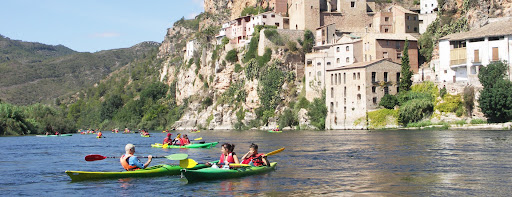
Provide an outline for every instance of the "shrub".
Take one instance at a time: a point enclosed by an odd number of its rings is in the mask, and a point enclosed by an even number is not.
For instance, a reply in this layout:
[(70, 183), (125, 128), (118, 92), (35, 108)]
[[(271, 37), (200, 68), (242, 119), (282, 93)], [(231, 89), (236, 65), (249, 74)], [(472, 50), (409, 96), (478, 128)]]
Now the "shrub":
[(308, 107), (310, 103), (305, 97), (301, 97), (296, 105), (296, 108), (299, 110), (303, 108), (304, 109), (308, 109)]
[(466, 86), (464, 89), (464, 94), (463, 98), (464, 106), (468, 116), (470, 117), (472, 116), (472, 112), (474, 108), (474, 99), (475, 95), (474, 91), (474, 87), (470, 86)]
[(265, 29), (264, 33), (266, 37), (267, 38), (273, 43), (279, 46), (284, 46), (285, 44), (284, 40), (283, 39), (275, 29)]
[(385, 107), (387, 109), (392, 109), (398, 104), (398, 100), (397, 99), (394, 95), (387, 94), (385, 95), (384, 96), (379, 103), (379, 105)]
[(304, 53), (308, 53), (312, 52), (312, 49), (314, 45), (314, 41), (315, 39), (313, 34), (310, 30), (306, 30), (304, 34), (304, 41), (301, 43), (303, 43), (303, 47)]
[(243, 70), (240, 64), (236, 63), (238, 64), (235, 64), (234, 72), (237, 73), (238, 73)]
[(221, 40), (221, 44), (224, 45), (228, 44), (229, 43), (229, 39), (226, 37), (225, 37)]
[(436, 105), (434, 110), (438, 110), (440, 112), (455, 112), (460, 108), (462, 107), (462, 100), (460, 95), (453, 95), (447, 94), (444, 98), (444, 102), (437, 105)]
[(398, 110), (390, 109), (381, 109), (370, 112), (368, 112), (369, 126), (372, 129), (385, 127), (385, 126), (389, 124), (396, 125), (397, 123), (398, 114)]
[(327, 113), (327, 107), (325, 104), (325, 92), (324, 90), (322, 98), (315, 98), (313, 102), (309, 105), (307, 114), (311, 121), (311, 124), (317, 128), (321, 130), (325, 130), (325, 121)]
[(440, 89), (439, 93), (441, 98), (442, 98), (447, 94), (447, 90), (446, 87), (442, 87), (444, 88)]
[(470, 124), (485, 124), (488, 122), (482, 119), (472, 119), (470, 122)]
[(425, 117), (431, 115), (434, 107), (432, 101), (427, 99), (413, 99), (408, 101), (401, 106), (399, 110), (399, 120), (398, 118), (399, 123), (400, 123), (405, 126), (409, 123), (413, 122), (417, 122), (424, 118)]
[(231, 63), (234, 63), (238, 61), (238, 51), (235, 49), (233, 49), (229, 51), (228, 52), (226, 55), (225, 60)]
[(290, 51), (294, 52), (298, 50), (297, 45), (297, 43), (293, 41), (288, 41), (287, 46)]
[(289, 109), (286, 109), (283, 113), (279, 118), (279, 124), (280, 128), (283, 128), (288, 126), (292, 127), (298, 125), (298, 119), (297, 114), (293, 113), (293, 111)]

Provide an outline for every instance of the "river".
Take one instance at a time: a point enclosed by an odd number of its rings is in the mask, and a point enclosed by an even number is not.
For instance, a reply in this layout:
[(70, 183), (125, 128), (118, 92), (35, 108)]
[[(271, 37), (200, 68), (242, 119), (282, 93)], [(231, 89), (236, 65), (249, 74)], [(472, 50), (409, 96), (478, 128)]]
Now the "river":
[[(191, 139), (201, 137), (208, 142), (219, 141), (219, 145), (211, 149), (167, 149), (151, 148), (150, 144), (162, 141), (166, 133), (152, 133), (152, 137), (144, 138), (136, 134), (115, 134), (104, 132), (106, 138), (98, 139), (93, 135), (85, 135), (75, 134), (70, 137), (40, 137), (32, 136), (0, 138), (0, 148), (3, 154), (0, 162), (0, 196), (164, 196), (168, 195), (191, 196), (252, 196), (256, 195), (277, 196), (512, 196), (512, 131), (506, 131), (365, 131), (356, 131), (285, 131), (281, 133), (270, 133), (263, 131), (204, 131), (188, 134)], [(264, 153), (285, 147), (284, 151), (268, 157), (271, 162), (278, 162), (276, 170), (266, 174), (236, 179), (190, 183), (178, 176), (74, 182), (63, 172), (67, 170), (98, 171), (122, 171), (118, 158), (91, 162), (84, 161), (84, 157), (89, 154), (99, 154), (107, 156), (119, 156), (124, 153), (124, 144), (131, 143), (136, 144), (136, 155), (143, 156), (149, 155), (162, 156), (178, 153), (187, 153), (191, 159), (201, 162), (216, 160), (220, 154), (220, 145), (225, 142), (234, 143), (239, 157), (246, 153), (250, 144), (256, 142), (259, 146), (259, 152)], [(177, 164), (176, 161), (155, 158), (151, 164)]]

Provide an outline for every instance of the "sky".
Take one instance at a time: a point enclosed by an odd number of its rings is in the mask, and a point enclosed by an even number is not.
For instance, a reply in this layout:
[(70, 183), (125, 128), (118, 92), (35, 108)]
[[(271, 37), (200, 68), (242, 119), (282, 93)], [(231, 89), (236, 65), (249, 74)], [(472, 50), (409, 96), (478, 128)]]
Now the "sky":
[(105, 50), (130, 47), (144, 41), (153, 41), (162, 43), (167, 31), (175, 22), (183, 17), (192, 18), (204, 11), (203, 0), (83, 0), (2, 0), (0, 4), (0, 34), (11, 39), (54, 45), (61, 44), (79, 52), (94, 52)]

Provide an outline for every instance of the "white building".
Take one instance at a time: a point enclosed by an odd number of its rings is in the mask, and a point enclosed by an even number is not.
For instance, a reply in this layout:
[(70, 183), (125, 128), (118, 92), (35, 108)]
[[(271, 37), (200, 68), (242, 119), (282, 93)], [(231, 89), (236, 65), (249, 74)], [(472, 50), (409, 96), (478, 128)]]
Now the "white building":
[(448, 35), (440, 39), (439, 44), (439, 64), (435, 69), (438, 81), (443, 82), (451, 82), (453, 83), (460, 82), (479, 86), (478, 75), (480, 67), (485, 66), (494, 61), (507, 61), (510, 67), (512, 52), (512, 20), (505, 20), (498, 22), (492, 23), (477, 29), (466, 32)]
[(437, 0), (420, 0), (420, 4), (421, 8), (420, 9), (420, 14), (428, 14), (435, 13), (438, 6), (438, 4)]
[(228, 32), (229, 34), (231, 30), (230, 26), (231, 27), (230, 23), (229, 22), (227, 23), (222, 24), (222, 26), (220, 30), (218, 35), (216, 35), (217, 44), (221, 44), (222, 39), (227, 36), (229, 37), (231, 37), (227, 35)]
[(326, 69), (330, 69), (350, 65), (362, 61), (362, 40), (348, 36), (345, 36), (338, 40), (337, 40), (335, 44), (327, 44), (319, 46), (315, 46), (313, 52), (306, 54), (306, 62), (304, 74), (305, 74), (306, 92), (306, 98), (311, 101), (315, 98), (320, 98), (322, 91), (325, 87), (325, 73)]
[(192, 41), (188, 41), (186, 45), (185, 57), (185, 61), (186, 59), (187, 61), (192, 58), (193, 58), (194, 54), (194, 53), (197, 49), (198, 45), (197, 47), (197, 42), (194, 40), (190, 40)]
[(273, 12), (266, 12), (251, 17), (250, 23), (249, 21), (246, 26), (246, 30), (248, 37), (252, 37), (252, 35), (254, 32), (254, 28), (258, 25), (269, 25), (276, 26), (278, 30), (279, 29), (283, 29), (284, 27), (284, 17), (279, 14), (277, 14)]

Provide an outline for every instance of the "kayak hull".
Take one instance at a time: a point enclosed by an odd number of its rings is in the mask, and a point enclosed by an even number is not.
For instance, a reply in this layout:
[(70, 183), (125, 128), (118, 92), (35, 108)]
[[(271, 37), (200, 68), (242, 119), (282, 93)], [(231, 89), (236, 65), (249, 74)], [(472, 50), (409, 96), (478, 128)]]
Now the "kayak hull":
[(189, 182), (205, 181), (210, 180), (228, 179), (237, 178), (253, 175), (266, 173), (275, 170), (277, 163), (273, 161), (270, 166), (246, 167), (244, 167), (233, 169), (212, 168), (211, 167), (194, 170), (195, 169), (186, 169), (182, 170), (182, 173)]
[[(175, 145), (170, 145), (166, 147), (168, 148), (208, 148), (208, 149), (216, 146), (219, 142), (209, 142), (211, 143), (197, 144), (191, 144), (183, 146)], [(156, 143), (154, 144), (150, 145), (155, 148), (163, 148), (163, 144)]]
[(273, 133), (282, 133), (282, 131), (276, 131), (268, 130), (268, 132)]
[[(143, 169), (133, 171), (111, 172), (103, 172), (81, 171), (64, 171), (70, 177), (72, 181), (84, 181), (88, 180), (111, 179), (129, 178), (146, 177), (152, 177), (167, 176), (180, 175), (181, 167), (177, 165), (173, 165), (161, 164), (163, 165), (158, 165), (150, 167)], [(203, 164), (199, 164), (190, 170), (197, 169), (201, 169), (207, 166)]]

